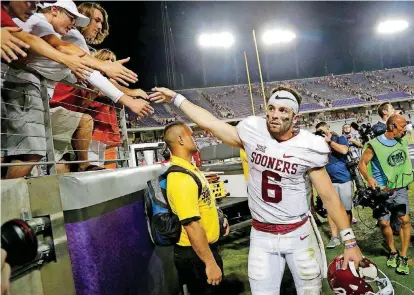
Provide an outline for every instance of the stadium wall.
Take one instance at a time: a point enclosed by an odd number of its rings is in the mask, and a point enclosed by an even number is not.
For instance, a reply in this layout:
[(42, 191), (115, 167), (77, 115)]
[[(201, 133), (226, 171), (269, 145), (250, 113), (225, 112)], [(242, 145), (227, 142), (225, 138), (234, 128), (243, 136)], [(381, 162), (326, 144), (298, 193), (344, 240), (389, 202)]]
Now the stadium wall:
[[(174, 265), (172, 247), (155, 247), (150, 240), (144, 214), (144, 203), (143, 196), (147, 181), (157, 176), (162, 165), (154, 165), (145, 167), (70, 174), (61, 176), (49, 176), (30, 179), (2, 180), (2, 213), (9, 209), (12, 213), (2, 215), (2, 222), (12, 218), (21, 218), (20, 214), (23, 210), (29, 212), (29, 216), (61, 216), (60, 221), (52, 228), (55, 245), (59, 244), (57, 262), (48, 263), (39, 271), (32, 272), (18, 281), (12, 283), (12, 295), (26, 295), (28, 290), (37, 290), (36, 294), (63, 294), (92, 295), (135, 294), (139, 295), (178, 294), (180, 288)], [(53, 213), (48, 203), (57, 204)], [(57, 232), (63, 233), (58, 237)]]

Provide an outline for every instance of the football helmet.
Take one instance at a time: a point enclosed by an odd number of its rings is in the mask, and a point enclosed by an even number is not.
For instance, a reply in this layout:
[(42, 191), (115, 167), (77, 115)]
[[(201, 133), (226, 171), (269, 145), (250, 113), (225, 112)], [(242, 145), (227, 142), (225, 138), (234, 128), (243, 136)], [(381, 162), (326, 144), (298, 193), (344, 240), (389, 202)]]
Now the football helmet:
[[(393, 295), (394, 291), (391, 282), (385, 274), (380, 270), (377, 267), (372, 261), (364, 257), (358, 269), (355, 268), (355, 264), (351, 261), (349, 262), (349, 266), (346, 270), (342, 270), (342, 266), (345, 258), (341, 255), (339, 255), (328, 265), (328, 282), (335, 295)], [(371, 283), (376, 283), (378, 291), (375, 293)], [(380, 272), (384, 278), (378, 278), (378, 272)]]

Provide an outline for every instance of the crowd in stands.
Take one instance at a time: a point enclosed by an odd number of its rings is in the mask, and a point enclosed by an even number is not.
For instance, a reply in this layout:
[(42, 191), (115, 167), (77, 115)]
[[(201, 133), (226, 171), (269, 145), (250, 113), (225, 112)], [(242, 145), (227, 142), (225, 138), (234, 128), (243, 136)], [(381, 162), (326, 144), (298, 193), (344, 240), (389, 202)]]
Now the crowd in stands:
[(156, 120), (160, 125), (164, 126), (177, 120), (176, 119), (175, 117), (169, 118), (159, 118), (157, 117), (155, 118)]
[(233, 111), (228, 107), (227, 106), (220, 103), (219, 100), (223, 98), (227, 98), (231, 95), (235, 93), (235, 92), (234, 88), (231, 88), (228, 92), (226, 91), (222, 93), (215, 93), (214, 97), (206, 92), (201, 92), (201, 94), (214, 108), (220, 115), (223, 118), (234, 118), (235, 115)]
[[(316, 112), (333, 108), (349, 108), (356, 105), (379, 104), (384, 99), (391, 99), (408, 96), (414, 94), (414, 66), (401, 68), (340, 75), (331, 75), (323, 77), (275, 82), (264, 82), (265, 93), (268, 98), (272, 88), (276, 87), (281, 83), (290, 85), (302, 94), (303, 99), (301, 111)], [(185, 90), (185, 95), (191, 101), (202, 106), (223, 119), (235, 119), (245, 117), (253, 114), (250, 97), (250, 90), (247, 84), (189, 90)], [(262, 88), (260, 83), (252, 83), (251, 88), (255, 115), (264, 115), (264, 110)], [(330, 120), (338, 120), (353, 117), (349, 115), (345, 115), (340, 112), (323, 119)], [(367, 114), (356, 114), (354, 117), (359, 121), (367, 121)], [(171, 117), (188, 121), (182, 114), (171, 114)], [(136, 121), (135, 127), (145, 127), (142, 122)], [(155, 123), (155, 126), (161, 126), (161, 123)]]
[[(314, 128), (319, 122), (333, 122), (337, 121), (350, 122), (354, 122), (358, 124), (365, 123), (373, 123), (373, 115), (377, 114), (378, 105), (367, 105), (362, 108), (357, 108), (328, 111), (322, 113), (316, 112), (301, 115), (297, 124), (298, 127), (309, 129), (310, 128)], [(203, 142), (203, 145), (212, 145), (217, 144), (217, 139), (206, 131), (195, 128), (192, 133), (197, 140), (197, 142)], [(407, 110), (402, 103), (398, 102), (394, 104), (395, 109), (400, 110), (402, 115), (405, 115), (408, 121), (411, 122), (411, 119), (414, 114), (414, 110)], [(139, 138), (135, 139), (134, 143), (150, 143), (163, 141), (161, 137), (155, 137), (143, 141)]]

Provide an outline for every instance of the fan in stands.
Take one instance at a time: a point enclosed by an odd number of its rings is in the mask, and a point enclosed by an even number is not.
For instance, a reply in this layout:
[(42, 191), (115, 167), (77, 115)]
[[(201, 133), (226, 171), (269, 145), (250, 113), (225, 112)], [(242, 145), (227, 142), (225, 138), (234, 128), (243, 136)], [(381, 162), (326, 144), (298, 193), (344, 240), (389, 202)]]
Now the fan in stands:
[[(309, 127), (321, 121), (330, 121), (348, 119), (356, 119), (362, 123), (370, 120), (367, 112), (376, 112), (377, 104), (388, 101), (409, 100), (414, 93), (414, 66), (407, 67), (339, 75), (333, 75), (285, 81), (271, 81), (264, 83), (265, 93), (269, 94), (271, 90), (281, 84), (288, 84), (295, 89), (302, 95), (303, 101), (300, 108), (302, 114), (299, 120), (299, 125)], [(207, 110), (217, 117), (231, 121), (238, 121), (253, 114), (248, 84), (238, 84), (240, 85), (221, 86), (205, 88), (180, 90), (180, 93), (193, 103)], [(191, 121), (179, 110), (175, 110), (167, 105), (151, 105), (155, 108), (154, 115), (138, 120), (137, 116), (131, 113), (129, 117), (131, 128), (162, 127), (168, 121), (179, 119), (187, 123)], [(252, 93), (255, 115), (264, 115), (263, 96), (260, 83), (252, 83)], [(372, 107), (366, 106), (370, 104), (374, 105)]]
[[(390, 281), (381, 270), (380, 271), (374, 263), (366, 258), (363, 258), (357, 270), (352, 262), (349, 263), (349, 268), (342, 270), (342, 266), (344, 259), (342, 255), (340, 255), (335, 257), (328, 267), (328, 282), (335, 295), (351, 295), (390, 295), (394, 294), (394, 290)], [(375, 293), (371, 283), (375, 283), (379, 291)], [(385, 278), (379, 278), (378, 273), (379, 271)]]

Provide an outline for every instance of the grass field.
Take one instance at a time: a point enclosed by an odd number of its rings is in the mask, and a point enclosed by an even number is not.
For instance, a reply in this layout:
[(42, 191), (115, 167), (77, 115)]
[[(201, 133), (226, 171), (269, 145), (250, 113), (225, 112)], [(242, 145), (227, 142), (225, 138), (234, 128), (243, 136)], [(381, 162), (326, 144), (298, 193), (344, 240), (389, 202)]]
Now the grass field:
[[(414, 294), (414, 267), (410, 269), (411, 273), (407, 276), (403, 276), (395, 274), (395, 269), (388, 269), (385, 264), (387, 252), (384, 246), (381, 234), (379, 230), (375, 225), (375, 220), (372, 219), (372, 213), (371, 209), (365, 208), (357, 208), (354, 213), (359, 222), (353, 226), (359, 245), (364, 255), (376, 263), (381, 270), (385, 272), (390, 279), (404, 285), (412, 291), (410, 291), (393, 282), (393, 285), (396, 295), (403, 295)], [(224, 262), (225, 273), (236, 277), (244, 283), (245, 289), (244, 295), (251, 294), (248, 281), (247, 270), (247, 262), (249, 246), (249, 237), (250, 227), (246, 230), (234, 233), (222, 242), (221, 251)], [(294, 295), (296, 293), (293, 281), (287, 267), (285, 273), (282, 283), (281, 295)], [(325, 246), (329, 239), (329, 228), (327, 222), (324, 222), (320, 229), (319, 227)], [(326, 251), (328, 263), (337, 255), (343, 251), (342, 246), (335, 249)], [(409, 191), (410, 203), (410, 212), (414, 212), (414, 185), (412, 184)], [(323, 287), (323, 294), (333, 294), (330, 289), (326, 280), (324, 280)], [(410, 256), (414, 257), (414, 249), (412, 243), (409, 252)], [(397, 250), (401, 247), (399, 237), (396, 237)], [(414, 224), (414, 217), (412, 213), (411, 218), (411, 223)], [(413, 265), (413, 259), (410, 264)]]

